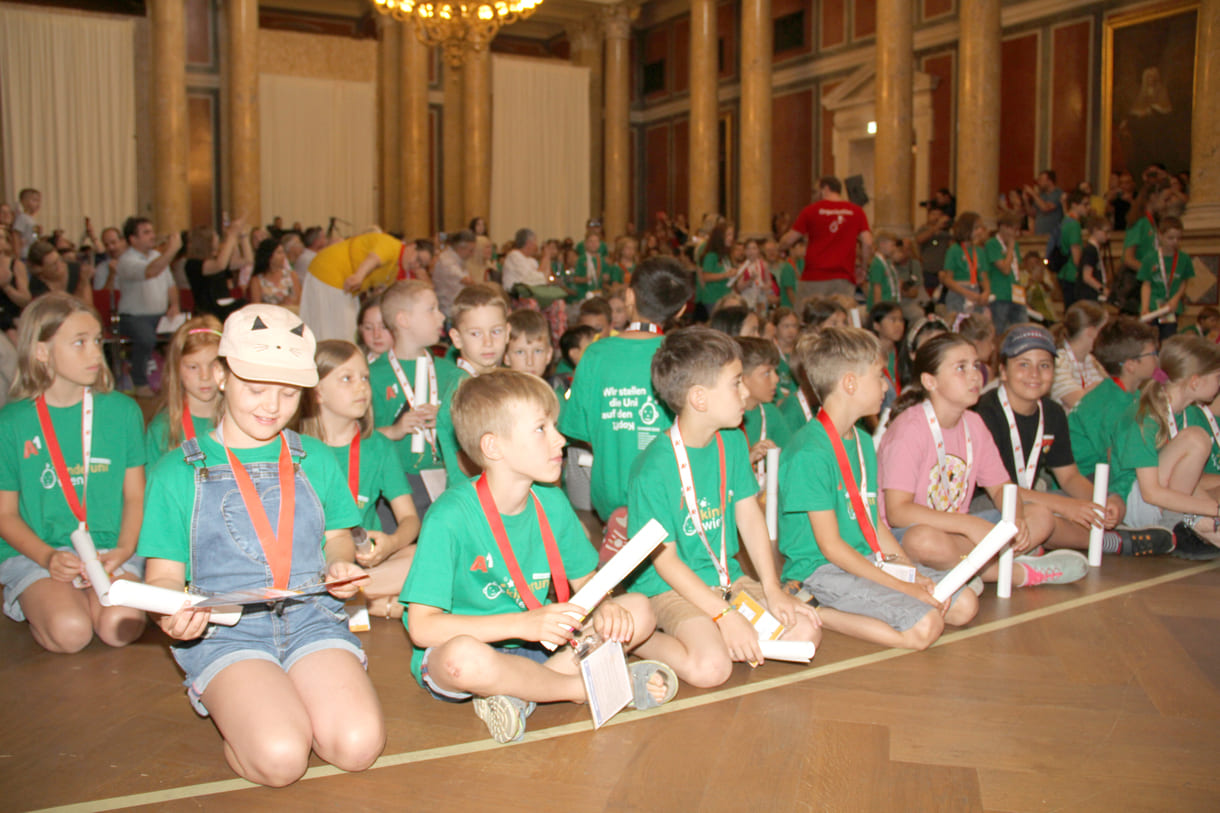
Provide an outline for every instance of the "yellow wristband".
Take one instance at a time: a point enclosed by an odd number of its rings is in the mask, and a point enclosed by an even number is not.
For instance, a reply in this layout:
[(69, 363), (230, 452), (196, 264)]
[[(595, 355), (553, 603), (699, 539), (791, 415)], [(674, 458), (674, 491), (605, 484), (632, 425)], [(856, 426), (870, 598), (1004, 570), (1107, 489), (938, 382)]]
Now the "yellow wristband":
[(711, 618), (717, 625), (727, 615), (734, 610), (734, 606), (729, 605), (716, 615)]

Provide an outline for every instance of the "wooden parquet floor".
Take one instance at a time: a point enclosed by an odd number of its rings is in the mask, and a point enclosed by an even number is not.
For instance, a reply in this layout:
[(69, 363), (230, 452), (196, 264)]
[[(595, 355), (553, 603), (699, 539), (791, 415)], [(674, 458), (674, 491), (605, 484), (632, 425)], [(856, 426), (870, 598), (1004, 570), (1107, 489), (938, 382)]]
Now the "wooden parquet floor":
[(670, 707), (646, 714), (626, 713), (595, 734), (583, 708), (567, 705), (539, 708), (523, 743), (498, 747), (469, 708), (432, 701), (411, 681), (402, 627), (380, 621), (364, 639), (387, 718), (389, 741), (381, 761), (364, 775), (343, 775), (317, 762), (305, 780), (283, 790), (256, 788), (231, 775), (212, 724), (191, 712), (164, 640), (155, 630), (124, 651), (95, 643), (78, 656), (43, 654), (23, 626), (0, 620), (0, 811), (42, 808), (250, 811), (307, 810), (825, 811), (1218, 811), (1220, 799), (1220, 566), (1161, 560), (1111, 560), (1078, 585), (1017, 592), (1007, 603), (985, 595), (979, 619), (923, 654), (884, 650), (829, 633), (811, 667), (769, 663), (756, 671), (740, 665), (726, 687), (702, 692), (685, 686)]

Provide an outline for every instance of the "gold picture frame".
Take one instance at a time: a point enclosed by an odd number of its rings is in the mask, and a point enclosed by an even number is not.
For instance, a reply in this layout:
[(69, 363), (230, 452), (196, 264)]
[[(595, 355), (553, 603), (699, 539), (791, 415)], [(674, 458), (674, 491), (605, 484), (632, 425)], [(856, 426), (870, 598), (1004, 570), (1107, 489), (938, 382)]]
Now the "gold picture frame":
[[(1165, 0), (1110, 14), (1104, 19), (1102, 50), (1101, 158), (1097, 188), (1107, 188), (1110, 173), (1124, 168), (1139, 180), (1140, 172), (1155, 159), (1164, 164), (1171, 173), (1190, 169), (1190, 118), (1194, 104), (1198, 49), (1198, 24), (1199, 0)], [(1167, 160), (1149, 157), (1164, 156)]]

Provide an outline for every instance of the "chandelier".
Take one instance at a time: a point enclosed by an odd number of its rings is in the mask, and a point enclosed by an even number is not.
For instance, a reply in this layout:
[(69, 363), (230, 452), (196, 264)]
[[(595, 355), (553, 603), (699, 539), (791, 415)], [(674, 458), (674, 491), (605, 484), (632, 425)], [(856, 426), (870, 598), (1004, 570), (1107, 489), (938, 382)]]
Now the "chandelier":
[(468, 51), (480, 51), (487, 46), (500, 28), (532, 15), (543, 0), (472, 0), (465, 2), (457, 0), (371, 0), (377, 10), (398, 20), (413, 22), (417, 39), (426, 45), (442, 47), (447, 62), (456, 67), (461, 65)]

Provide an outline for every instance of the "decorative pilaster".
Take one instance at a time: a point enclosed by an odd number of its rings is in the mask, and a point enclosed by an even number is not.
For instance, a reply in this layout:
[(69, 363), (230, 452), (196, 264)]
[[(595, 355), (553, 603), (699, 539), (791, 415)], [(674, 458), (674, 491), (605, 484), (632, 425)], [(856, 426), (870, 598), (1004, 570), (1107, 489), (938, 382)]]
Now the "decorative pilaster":
[(689, 166), (689, 203), (688, 222), (692, 228), (697, 228), (706, 214), (718, 211), (719, 198), (718, 174), (711, 169), (717, 165), (718, 153), (718, 117), (717, 88), (718, 84), (716, 0), (693, 0), (691, 7), (690, 73)]

